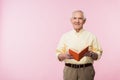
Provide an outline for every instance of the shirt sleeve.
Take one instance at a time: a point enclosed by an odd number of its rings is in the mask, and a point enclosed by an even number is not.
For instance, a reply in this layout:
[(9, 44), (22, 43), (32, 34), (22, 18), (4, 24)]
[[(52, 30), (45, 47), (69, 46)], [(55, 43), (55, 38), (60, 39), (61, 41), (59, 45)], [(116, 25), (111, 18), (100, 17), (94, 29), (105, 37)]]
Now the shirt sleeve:
[(63, 35), (60, 40), (56, 49), (56, 56), (58, 56), (58, 55), (66, 52), (66, 51), (65, 38), (65, 36)]
[(92, 47), (92, 51), (98, 54), (98, 59), (100, 59), (102, 55), (103, 50), (102, 49), (96, 37), (94, 35), (93, 39), (91, 49)]

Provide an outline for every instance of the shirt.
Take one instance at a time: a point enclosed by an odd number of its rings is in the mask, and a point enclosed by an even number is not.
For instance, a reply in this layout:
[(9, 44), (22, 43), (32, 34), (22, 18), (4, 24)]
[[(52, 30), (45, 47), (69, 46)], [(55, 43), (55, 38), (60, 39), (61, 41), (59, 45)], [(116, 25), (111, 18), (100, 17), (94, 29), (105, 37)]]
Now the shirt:
[[(57, 56), (60, 54), (70, 53), (68, 51), (69, 49), (73, 49), (77, 51), (78, 52), (82, 51), (82, 50), (88, 46), (89, 46), (89, 50), (98, 54), (98, 58), (99, 60), (102, 54), (102, 49), (99, 43), (98, 42), (98, 41), (95, 35), (94, 36), (91, 32), (84, 30), (86, 29), (82, 29), (78, 32), (77, 32), (74, 30), (72, 30), (62, 35), (61, 39), (60, 40), (56, 50)], [(63, 60), (66, 62), (64, 63), (80, 64), (93, 63), (94, 60), (90, 57), (86, 56), (85, 56), (79, 61), (77, 61), (73, 59), (67, 59)]]

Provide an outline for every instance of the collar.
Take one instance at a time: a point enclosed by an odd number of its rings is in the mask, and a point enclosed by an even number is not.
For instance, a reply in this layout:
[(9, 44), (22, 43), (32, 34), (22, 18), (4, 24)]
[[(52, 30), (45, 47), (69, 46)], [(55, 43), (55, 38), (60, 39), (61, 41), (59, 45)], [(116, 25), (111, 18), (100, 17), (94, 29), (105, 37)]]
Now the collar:
[(73, 31), (75, 34), (79, 34), (83, 32), (84, 31), (86, 30), (82, 29), (78, 32), (75, 31), (77, 30), (73, 30)]

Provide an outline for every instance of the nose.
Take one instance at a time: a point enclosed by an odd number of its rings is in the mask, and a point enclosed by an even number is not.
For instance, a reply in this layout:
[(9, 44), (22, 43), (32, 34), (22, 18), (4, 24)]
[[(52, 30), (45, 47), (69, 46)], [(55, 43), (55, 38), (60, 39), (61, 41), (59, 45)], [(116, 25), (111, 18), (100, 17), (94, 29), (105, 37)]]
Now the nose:
[(76, 22), (80, 22), (80, 20), (78, 19), (76, 19)]
[(76, 22), (79, 22), (79, 19), (76, 19)]

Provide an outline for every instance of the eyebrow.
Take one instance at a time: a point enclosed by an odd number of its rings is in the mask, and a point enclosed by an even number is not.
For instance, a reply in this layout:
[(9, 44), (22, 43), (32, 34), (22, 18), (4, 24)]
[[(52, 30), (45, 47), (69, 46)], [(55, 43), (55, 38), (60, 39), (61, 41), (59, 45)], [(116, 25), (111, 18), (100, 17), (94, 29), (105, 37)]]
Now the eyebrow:
[(71, 17), (74, 18), (85, 19), (83, 17)]

